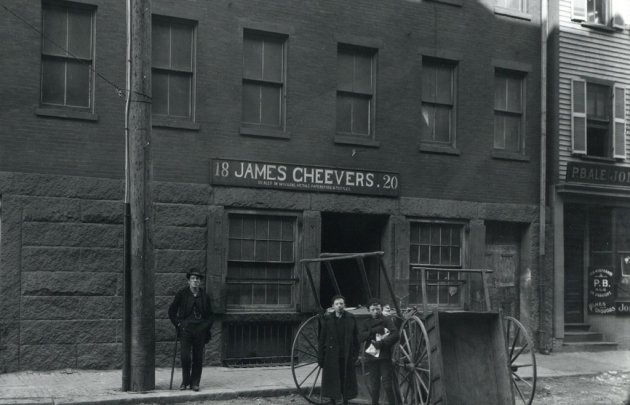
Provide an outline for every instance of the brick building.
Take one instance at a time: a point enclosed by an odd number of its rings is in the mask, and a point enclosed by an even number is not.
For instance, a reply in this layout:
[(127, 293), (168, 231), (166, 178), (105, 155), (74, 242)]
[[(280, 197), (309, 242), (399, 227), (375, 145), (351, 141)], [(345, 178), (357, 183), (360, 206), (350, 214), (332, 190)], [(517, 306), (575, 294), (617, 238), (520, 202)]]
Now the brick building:
[[(522, 319), (543, 346), (551, 335), (551, 283), (542, 276), (539, 221), (540, 189), (541, 14), (539, 1), (450, 0), (400, 1), (287, 1), (218, 0), (210, 2), (153, 0), (153, 143), (157, 365), (166, 365), (174, 334), (165, 310), (189, 268), (203, 271), (219, 318), (206, 360), (218, 365), (286, 361), (295, 327), (317, 307), (300, 275), (299, 260), (327, 252), (383, 250), (397, 297), (404, 305), (422, 302), (416, 265), (449, 268), (494, 268), (490, 283), (493, 307)], [(95, 0), (24, 2), (9, 0), (1, 14), (2, 50), (0, 156), (1, 233), (0, 266), (0, 362), (2, 371), (70, 367), (98, 368), (117, 367), (121, 364), (122, 263), (125, 99), (117, 92), (125, 83), (125, 9), (122, 2)], [(473, 288), (428, 288), (429, 302), (454, 309), (480, 300)], [(354, 287), (357, 274), (350, 269), (338, 269), (337, 278), (351, 305), (365, 304), (365, 292)], [(333, 295), (331, 283), (325, 276), (315, 280), (324, 301)], [(373, 291), (384, 291), (374, 267), (366, 269)]]
[(627, 1), (593, 1), (562, 0), (550, 2), (550, 20), (552, 28), (549, 45), (549, 77), (550, 157), (549, 172), (555, 248), (554, 265), (556, 291), (554, 301), (554, 336), (558, 347), (567, 350), (630, 348), (630, 326), (624, 316), (629, 313), (630, 291), (630, 209), (630, 165), (628, 161), (628, 108), (630, 77), (630, 39), (629, 35), (630, 5)]

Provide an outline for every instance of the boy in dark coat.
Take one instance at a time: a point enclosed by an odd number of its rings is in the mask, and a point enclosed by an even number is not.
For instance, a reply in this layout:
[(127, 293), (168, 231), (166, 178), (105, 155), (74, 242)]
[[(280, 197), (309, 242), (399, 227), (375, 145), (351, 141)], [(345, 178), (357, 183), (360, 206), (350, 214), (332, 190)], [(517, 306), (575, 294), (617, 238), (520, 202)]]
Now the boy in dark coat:
[(204, 349), (205, 344), (209, 342), (211, 336), (210, 331), (212, 324), (212, 311), (210, 299), (200, 286), (203, 275), (195, 271), (191, 271), (186, 274), (189, 285), (177, 292), (172, 303), (169, 308), (168, 313), (170, 320), (178, 330), (181, 342), (182, 382), (180, 386), (180, 391), (190, 387), (195, 391), (199, 391)]
[[(381, 302), (377, 299), (371, 299), (367, 305), (371, 317), (362, 324), (358, 337), (360, 342), (364, 342), (367, 349), (371, 343), (379, 352), (378, 358), (366, 352), (365, 356), (367, 361), (367, 383), (372, 401), (372, 405), (379, 405), (381, 383), (385, 392), (389, 405), (395, 405), (395, 398), (392, 381), (393, 370), (392, 359), (392, 348), (398, 340), (399, 336), (398, 330), (390, 317), (383, 316)], [(389, 333), (380, 340), (377, 340), (377, 334), (384, 336), (386, 328)]]
[(343, 400), (343, 404), (347, 404), (349, 400), (355, 398), (358, 393), (355, 364), (358, 354), (357, 323), (353, 315), (345, 311), (345, 300), (343, 296), (338, 295), (332, 298), (334, 312), (325, 314), (322, 319), (322, 325), (319, 337), (319, 354), (318, 363), (323, 368), (322, 381), (322, 395), (331, 399), (331, 403), (335, 404), (337, 400)]

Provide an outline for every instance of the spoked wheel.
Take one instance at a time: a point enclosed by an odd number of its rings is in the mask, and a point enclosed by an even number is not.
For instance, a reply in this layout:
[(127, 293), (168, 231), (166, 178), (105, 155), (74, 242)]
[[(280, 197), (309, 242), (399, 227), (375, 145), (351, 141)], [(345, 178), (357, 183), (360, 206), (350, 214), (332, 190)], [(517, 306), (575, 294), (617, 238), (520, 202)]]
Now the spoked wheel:
[(431, 390), (431, 369), (430, 346), (428, 336), (425, 328), (421, 320), (416, 316), (412, 316), (405, 320), (400, 329), (400, 337), (399, 341), (396, 345), (393, 353), (394, 371), (394, 375), (398, 390), (400, 403), (402, 405), (428, 405), (430, 400)]
[(322, 397), (321, 386), (321, 378), (322, 370), (318, 363), (318, 341), (320, 330), (320, 315), (315, 315), (304, 322), (297, 331), (292, 347), (291, 356), (291, 369), (293, 378), (299, 393), (308, 401), (313, 404), (320, 405), (329, 403), (328, 399)]
[(505, 335), (507, 347), (508, 363), (511, 375), (512, 385), (516, 399), (517, 404), (529, 405), (532, 404), (535, 394), (537, 374), (536, 371), (536, 363), (533, 343), (526, 329), (519, 321), (512, 317), (506, 316), (504, 320)]

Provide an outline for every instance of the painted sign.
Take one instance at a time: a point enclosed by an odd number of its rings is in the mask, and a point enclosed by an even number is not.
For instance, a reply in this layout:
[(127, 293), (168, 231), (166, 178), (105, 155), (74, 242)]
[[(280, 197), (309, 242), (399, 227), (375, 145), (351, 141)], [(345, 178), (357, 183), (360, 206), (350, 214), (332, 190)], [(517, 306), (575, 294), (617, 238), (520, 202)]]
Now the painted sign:
[(280, 189), (298, 191), (360, 194), (393, 197), (398, 197), (400, 188), (399, 174), (386, 172), (352, 169), (335, 168), (293, 164), (261, 162), (223, 159), (213, 159), (211, 166), (211, 181), (213, 185), (221, 185)]
[(615, 298), (613, 280), (613, 271), (610, 269), (599, 267), (590, 267), (588, 275), (588, 311), (592, 314), (615, 314)]
[(628, 301), (618, 301), (615, 303), (616, 313), (618, 315), (630, 316), (630, 302)]
[(630, 187), (630, 167), (621, 167), (612, 165), (584, 163), (580, 162), (568, 162), (566, 174), (566, 182), (575, 182), (595, 184), (600, 184)]

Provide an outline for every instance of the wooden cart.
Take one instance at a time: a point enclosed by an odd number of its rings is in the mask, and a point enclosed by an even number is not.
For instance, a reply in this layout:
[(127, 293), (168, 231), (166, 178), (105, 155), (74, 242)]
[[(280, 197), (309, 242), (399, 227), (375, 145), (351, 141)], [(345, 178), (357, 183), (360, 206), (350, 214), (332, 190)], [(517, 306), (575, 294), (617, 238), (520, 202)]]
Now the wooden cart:
[[(491, 270), (415, 268), (421, 272), (422, 309), (412, 308), (401, 309), (392, 287), (383, 259), (383, 252), (362, 253), (322, 253), (319, 258), (301, 260), (303, 275), (307, 277), (316, 301), (320, 302), (310, 267), (324, 266), (337, 293), (341, 293), (332, 266), (335, 261), (355, 260), (367, 299), (373, 297), (366, 274), (364, 260), (378, 260), (380, 272), (391, 297), (401, 336), (393, 351), (394, 375), (399, 405), (455, 404), (486, 405), (531, 404), (535, 395), (536, 379), (536, 365), (533, 344), (525, 328), (518, 320), (490, 311), (490, 300), (487, 283), (487, 275)], [(321, 369), (317, 363), (318, 340), (321, 316), (327, 311), (322, 307), (321, 312), (304, 321), (297, 331), (292, 347), (291, 362), (292, 375), (299, 393), (312, 404), (322, 405), (328, 403), (328, 398), (322, 397), (320, 389)], [(427, 286), (461, 286), (469, 282), (471, 276), (480, 276), (484, 297), (485, 311), (471, 311), (430, 309), (427, 300)], [(427, 280), (427, 272), (446, 271), (457, 274), (457, 278)], [(370, 315), (365, 307), (347, 309), (361, 321)], [(360, 386), (365, 384), (364, 378), (359, 380)]]

